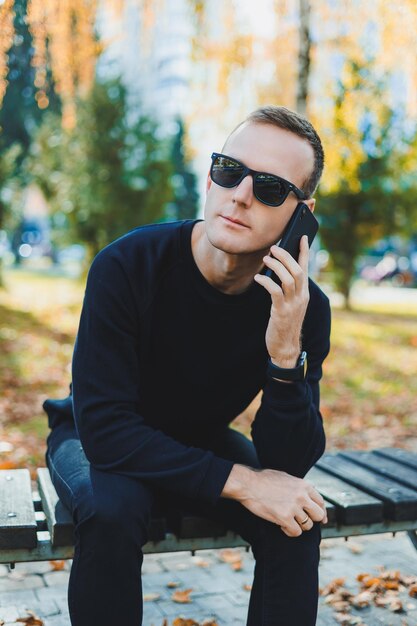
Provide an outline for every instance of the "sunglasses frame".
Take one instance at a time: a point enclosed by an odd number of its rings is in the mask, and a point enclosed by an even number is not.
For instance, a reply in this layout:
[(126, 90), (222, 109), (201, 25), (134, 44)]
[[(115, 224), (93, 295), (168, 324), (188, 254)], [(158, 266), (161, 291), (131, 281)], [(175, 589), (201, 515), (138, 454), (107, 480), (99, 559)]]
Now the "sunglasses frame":
[[(215, 183), (224, 188), (232, 188), (238, 186), (246, 176), (251, 175), (253, 186), (253, 192), (258, 201), (265, 205), (274, 207), (281, 206), (285, 201), (291, 191), (296, 195), (298, 199), (304, 200), (309, 197), (305, 193), (292, 183), (276, 175), (251, 169), (235, 158), (219, 153), (213, 152), (211, 156), (212, 162), (210, 169), (210, 177)], [(256, 176), (261, 174), (272, 177), (282, 184), (285, 190), (285, 194), (282, 200), (277, 204), (268, 203), (258, 197), (256, 190)], [(223, 185), (215, 181), (213, 177), (214, 162), (219, 157), (221, 157), (233, 161), (238, 164), (243, 168), (243, 172), (236, 183), (232, 185)]]

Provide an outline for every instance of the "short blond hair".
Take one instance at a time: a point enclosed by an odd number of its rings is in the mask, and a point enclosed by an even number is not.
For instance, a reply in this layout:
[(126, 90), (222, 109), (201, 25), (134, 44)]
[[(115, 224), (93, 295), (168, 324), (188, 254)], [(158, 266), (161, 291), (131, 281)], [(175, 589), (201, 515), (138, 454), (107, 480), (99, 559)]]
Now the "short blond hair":
[(241, 126), (246, 123), (270, 124), (291, 132), (304, 139), (311, 145), (314, 155), (314, 166), (312, 171), (301, 187), (308, 197), (312, 197), (319, 183), (324, 167), (324, 152), (320, 137), (310, 122), (302, 115), (283, 106), (271, 105), (267, 105), (257, 109), (248, 115), (232, 132), (229, 137)]

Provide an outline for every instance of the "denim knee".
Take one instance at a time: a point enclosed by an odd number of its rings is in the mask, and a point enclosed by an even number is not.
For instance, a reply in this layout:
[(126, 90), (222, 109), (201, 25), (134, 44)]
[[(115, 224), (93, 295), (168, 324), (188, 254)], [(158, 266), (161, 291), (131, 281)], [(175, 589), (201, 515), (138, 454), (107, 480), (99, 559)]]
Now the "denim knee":
[(131, 544), (140, 547), (147, 542), (149, 522), (150, 524), (152, 498), (150, 490), (138, 480), (128, 477), (104, 472), (91, 468), (90, 473), (91, 479), (88, 485), (82, 486), (76, 495), (74, 511), (81, 522), (89, 520), (89, 526), (94, 528), (96, 535), (104, 540), (118, 543), (122, 542), (126, 545)]

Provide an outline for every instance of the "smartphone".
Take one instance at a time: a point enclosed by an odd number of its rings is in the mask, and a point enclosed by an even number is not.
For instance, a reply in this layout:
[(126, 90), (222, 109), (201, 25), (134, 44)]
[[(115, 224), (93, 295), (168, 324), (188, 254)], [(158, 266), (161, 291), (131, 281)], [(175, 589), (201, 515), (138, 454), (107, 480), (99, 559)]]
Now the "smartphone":
[[(293, 258), (297, 261), (299, 256), (300, 244), (301, 236), (308, 235), (308, 242), (310, 247), (318, 230), (319, 224), (313, 213), (306, 204), (300, 202), (297, 206), (285, 229), (281, 240), (276, 244), (290, 253)], [(271, 278), (280, 285), (281, 282), (277, 275), (269, 267), (265, 273), (265, 275)]]

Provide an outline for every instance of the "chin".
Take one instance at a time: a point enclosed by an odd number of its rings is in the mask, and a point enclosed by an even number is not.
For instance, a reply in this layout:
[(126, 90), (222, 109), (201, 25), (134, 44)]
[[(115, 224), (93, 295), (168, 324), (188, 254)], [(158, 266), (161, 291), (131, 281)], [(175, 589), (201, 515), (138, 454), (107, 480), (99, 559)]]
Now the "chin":
[(209, 241), (213, 247), (225, 253), (233, 255), (248, 254), (259, 252), (259, 247), (250, 243), (250, 238), (236, 235), (232, 235), (228, 233), (224, 234), (215, 230), (215, 232), (209, 231), (206, 233)]

